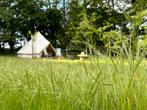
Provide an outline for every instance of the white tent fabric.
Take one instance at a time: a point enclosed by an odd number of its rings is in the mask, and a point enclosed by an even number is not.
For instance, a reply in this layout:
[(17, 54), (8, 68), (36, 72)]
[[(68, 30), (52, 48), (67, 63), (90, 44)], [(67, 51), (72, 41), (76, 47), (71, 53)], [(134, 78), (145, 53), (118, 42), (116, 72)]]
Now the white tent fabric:
[(50, 42), (46, 39), (44, 37), (40, 32), (37, 32), (33, 37), (32, 35), (33, 41), (32, 40), (32, 39), (23, 47), (17, 52), (17, 56), (23, 58), (30, 58), (34, 57), (39, 58), (42, 56), (44, 50), (49, 46)]

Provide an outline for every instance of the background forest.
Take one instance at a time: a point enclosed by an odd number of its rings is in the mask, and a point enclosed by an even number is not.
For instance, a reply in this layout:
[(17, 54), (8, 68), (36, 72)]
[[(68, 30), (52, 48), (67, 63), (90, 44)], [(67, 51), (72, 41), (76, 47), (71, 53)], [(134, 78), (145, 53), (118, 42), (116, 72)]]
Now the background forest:
[(102, 53), (102, 54), (115, 55), (121, 54), (126, 56), (130, 54), (135, 55), (146, 55), (145, 51), (147, 47), (147, 4), (146, 0), (133, 0), (129, 1), (125, 0), (0, 0), (0, 52), (4, 54), (4, 44), (8, 43), (10, 47), (10, 53), (15, 53), (15, 46), (18, 42), (18, 40), (30, 39), (30, 34), (39, 31), (52, 43), (54, 47), (60, 47), (65, 52), (70, 52), (70, 50), (79, 51), (84, 51), (90, 55)]

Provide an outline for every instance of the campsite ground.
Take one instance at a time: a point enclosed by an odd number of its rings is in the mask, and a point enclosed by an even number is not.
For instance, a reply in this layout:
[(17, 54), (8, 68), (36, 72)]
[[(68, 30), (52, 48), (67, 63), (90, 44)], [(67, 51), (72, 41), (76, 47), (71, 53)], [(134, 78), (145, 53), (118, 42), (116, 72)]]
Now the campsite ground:
[(90, 110), (88, 109), (95, 110), (99, 109), (102, 110), (144, 110), (147, 106), (147, 79), (146, 74), (147, 68), (145, 59), (136, 58), (134, 61), (130, 58), (126, 59), (122, 58), (109, 58), (104, 56), (96, 58), (91, 58), (81, 63), (79, 60), (71, 60), (45, 59), (22, 59), (14, 57), (7, 57), (1, 56), (0, 59), (0, 106), (1, 110)]

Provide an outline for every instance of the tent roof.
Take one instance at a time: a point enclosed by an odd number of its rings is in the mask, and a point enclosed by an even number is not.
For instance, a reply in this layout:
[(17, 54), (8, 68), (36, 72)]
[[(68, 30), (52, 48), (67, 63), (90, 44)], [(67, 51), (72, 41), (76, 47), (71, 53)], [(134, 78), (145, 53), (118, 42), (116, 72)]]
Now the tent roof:
[[(45, 39), (43, 35), (39, 32), (38, 32), (33, 36), (31, 36), (35, 38), (34, 39), (32, 43), (32, 39), (23, 47), (16, 53), (21, 54), (32, 54), (32, 49), (33, 51), (33, 52), (37, 54), (37, 53), (41, 53), (45, 48), (47, 48), (50, 43), (47, 39)], [(33, 48), (32, 46), (33, 43)]]

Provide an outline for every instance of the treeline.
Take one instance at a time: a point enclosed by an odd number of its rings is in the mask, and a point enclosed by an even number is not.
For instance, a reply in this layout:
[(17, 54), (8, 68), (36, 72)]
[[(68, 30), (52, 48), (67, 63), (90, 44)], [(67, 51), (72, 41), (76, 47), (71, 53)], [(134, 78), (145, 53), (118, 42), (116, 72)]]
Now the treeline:
[[(116, 1), (112, 0), (0, 0), (0, 39), (1, 45), (7, 42), (10, 46), (10, 51), (14, 51), (14, 46), (16, 42), (16, 38), (24, 38), (30, 39), (30, 35), (37, 31), (39, 31), (52, 43), (54, 47), (59, 47), (65, 50), (76, 50), (85, 51), (90, 54), (100, 53), (117, 54), (121, 52), (126, 55), (130, 53), (135, 54), (141, 54), (137, 52), (142, 52), (146, 47), (146, 27), (144, 24), (147, 19), (147, 5), (146, 0), (136, 0), (138, 1), (133, 0), (129, 2), (124, 0), (125, 6), (129, 5), (127, 8), (121, 7), (120, 2), (116, 3)], [(141, 39), (144, 43), (138, 44)]]

